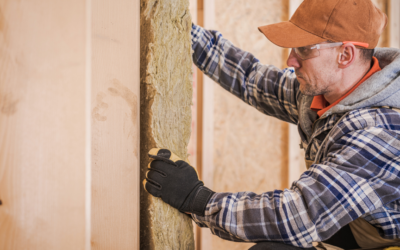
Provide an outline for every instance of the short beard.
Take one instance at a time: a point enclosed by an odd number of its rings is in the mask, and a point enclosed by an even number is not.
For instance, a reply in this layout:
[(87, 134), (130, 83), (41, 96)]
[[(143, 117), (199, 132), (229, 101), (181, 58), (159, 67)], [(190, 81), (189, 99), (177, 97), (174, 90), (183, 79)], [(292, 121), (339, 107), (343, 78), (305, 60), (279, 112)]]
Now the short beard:
[(329, 87), (325, 86), (321, 89), (317, 89), (309, 84), (309, 83), (302, 78), (302, 80), (306, 82), (305, 84), (301, 84), (300, 87), (300, 92), (305, 95), (308, 96), (314, 96), (323, 95), (329, 92), (328, 88)]

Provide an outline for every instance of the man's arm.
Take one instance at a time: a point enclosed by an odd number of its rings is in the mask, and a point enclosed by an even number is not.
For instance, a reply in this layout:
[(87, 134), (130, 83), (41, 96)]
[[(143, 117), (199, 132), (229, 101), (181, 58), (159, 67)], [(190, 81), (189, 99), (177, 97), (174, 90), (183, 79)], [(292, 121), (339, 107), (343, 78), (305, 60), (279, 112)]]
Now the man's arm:
[(224, 88), (265, 114), (272, 116), (285, 121), (297, 124), (298, 118), (297, 105), (298, 93), (298, 82), (294, 73), (293, 69), (280, 70), (274, 66), (261, 64), (258, 59), (251, 54), (236, 47), (229, 41), (223, 38), (219, 32), (206, 30), (193, 24), (192, 31), (192, 36), (193, 60), (197, 67), (212, 79), (218, 83)]
[(213, 234), (229, 240), (238, 240), (255, 242), (262, 241), (276, 241), (301, 247), (311, 247), (311, 242), (318, 242), (328, 239), (342, 227), (361, 216), (372, 212), (400, 198), (400, 165), (400, 138), (399, 134), (381, 127), (368, 127), (361, 130), (348, 129), (355, 124), (351, 124), (347, 127), (343, 126), (341, 130), (342, 134), (330, 143), (327, 154), (319, 164), (312, 165), (291, 188), (283, 191), (277, 190), (260, 194), (248, 192), (230, 193), (215, 193), (208, 202), (204, 216), (192, 215), (195, 222), (200, 226), (205, 226), (210, 228)]

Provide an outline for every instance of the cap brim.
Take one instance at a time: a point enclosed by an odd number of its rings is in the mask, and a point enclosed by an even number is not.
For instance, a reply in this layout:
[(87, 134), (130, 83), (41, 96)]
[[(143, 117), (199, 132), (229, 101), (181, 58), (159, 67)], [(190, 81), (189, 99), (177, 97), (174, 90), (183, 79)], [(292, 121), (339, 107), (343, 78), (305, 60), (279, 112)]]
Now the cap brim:
[(268, 25), (259, 27), (259, 31), (263, 33), (271, 42), (278, 46), (286, 48), (293, 48), (305, 46), (320, 43), (326, 41), (327, 39), (322, 38), (306, 31), (300, 28), (289, 21), (285, 21), (287, 22), (282, 22)]

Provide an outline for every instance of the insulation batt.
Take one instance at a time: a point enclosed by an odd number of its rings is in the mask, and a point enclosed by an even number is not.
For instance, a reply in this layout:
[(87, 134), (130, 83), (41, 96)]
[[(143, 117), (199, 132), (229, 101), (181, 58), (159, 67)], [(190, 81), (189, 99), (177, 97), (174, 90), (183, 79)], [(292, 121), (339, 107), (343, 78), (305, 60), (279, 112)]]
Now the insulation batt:
[[(146, 102), (152, 102), (151, 110), (141, 110), (150, 113), (149, 123), (151, 128), (150, 138), (141, 138), (141, 140), (147, 140), (157, 148), (168, 148), (182, 159), (188, 159), (187, 148), (191, 133), (192, 78), (191, 22), (191, 18), (189, 10), (189, 0), (142, 0), (142, 5), (145, 9), (141, 18), (145, 18), (150, 23), (152, 40), (148, 45), (147, 64), (145, 81), (147, 89), (151, 89), (151, 93), (146, 98)], [(152, 241), (144, 248), (159, 249), (194, 249), (194, 241), (192, 220), (177, 210), (164, 203), (161, 199), (150, 196), (148, 200), (149, 220), (148, 218), (149, 227), (141, 230), (148, 230), (149, 238), (144, 238)]]

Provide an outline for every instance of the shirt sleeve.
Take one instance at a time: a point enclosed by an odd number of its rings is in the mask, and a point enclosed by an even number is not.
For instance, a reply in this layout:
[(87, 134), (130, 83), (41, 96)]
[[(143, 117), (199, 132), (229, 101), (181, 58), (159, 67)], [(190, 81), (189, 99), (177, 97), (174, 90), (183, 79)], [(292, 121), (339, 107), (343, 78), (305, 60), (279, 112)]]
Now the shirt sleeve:
[(198, 68), (213, 80), (221, 85), (222, 87), (263, 113), (277, 118), (284, 121), (297, 124), (298, 118), (297, 103), (299, 92), (298, 90), (299, 84), (292, 68), (281, 70), (271, 65), (263, 65), (251, 54), (236, 47), (229, 41), (223, 38), (219, 32), (206, 30), (197, 25), (192, 25), (192, 35), (193, 61)]
[(361, 130), (351, 131), (336, 139), (330, 144), (326, 155), (319, 164), (313, 164), (290, 189), (280, 190), (258, 194), (250, 192), (226, 193), (214, 193), (207, 206), (204, 217), (193, 215), (194, 221), (201, 226), (209, 227), (212, 233), (226, 239), (255, 242), (262, 241), (276, 241), (304, 248), (311, 247), (311, 242), (319, 242), (328, 239), (342, 227), (365, 214), (370, 213), (393, 201), (400, 199), (400, 135), (394, 132), (383, 128), (373, 127)]

